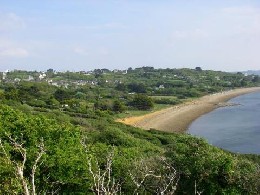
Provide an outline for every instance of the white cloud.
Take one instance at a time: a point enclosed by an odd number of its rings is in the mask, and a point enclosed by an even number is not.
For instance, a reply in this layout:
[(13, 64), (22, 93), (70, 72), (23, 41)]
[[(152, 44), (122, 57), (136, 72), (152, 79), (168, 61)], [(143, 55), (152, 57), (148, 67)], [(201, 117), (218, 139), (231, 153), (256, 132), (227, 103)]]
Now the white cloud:
[(27, 57), (29, 56), (29, 52), (25, 49), (21, 48), (6, 48), (4, 49), (0, 49), (0, 57), (6, 58), (7, 57), (23, 58)]
[(14, 13), (8, 13), (4, 14), (0, 13), (0, 32), (7, 32), (20, 29), (24, 29), (26, 26), (24, 20), (20, 17), (18, 16)]

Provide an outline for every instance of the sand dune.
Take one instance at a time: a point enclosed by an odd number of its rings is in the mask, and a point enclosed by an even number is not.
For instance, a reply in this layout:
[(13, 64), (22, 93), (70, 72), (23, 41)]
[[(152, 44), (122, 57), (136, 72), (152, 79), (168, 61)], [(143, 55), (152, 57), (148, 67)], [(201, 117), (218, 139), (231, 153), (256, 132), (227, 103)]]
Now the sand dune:
[(225, 102), (234, 97), (248, 93), (254, 92), (256, 91), (260, 91), (260, 87), (256, 87), (252, 88), (243, 88), (210, 95), (204, 96), (198, 99), (178, 105), (159, 111), (136, 117), (132, 117), (116, 120), (119, 122), (138, 127), (148, 130), (152, 128), (155, 129), (170, 132), (185, 132), (191, 123), (193, 121), (202, 115), (207, 113), (221, 106), (225, 106)]

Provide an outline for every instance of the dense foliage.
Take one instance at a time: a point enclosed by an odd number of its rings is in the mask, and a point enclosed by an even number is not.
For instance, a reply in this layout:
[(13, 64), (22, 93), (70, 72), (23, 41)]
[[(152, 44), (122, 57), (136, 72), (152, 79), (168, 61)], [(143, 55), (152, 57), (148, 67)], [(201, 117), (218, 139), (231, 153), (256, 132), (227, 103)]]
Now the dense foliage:
[(97, 69), (93, 71), (85, 72), (56, 72), (52, 69), (47, 70), (47, 72), (29, 72), (16, 70), (2, 73), (1, 91), (0, 98), (5, 101), (15, 101), (35, 107), (52, 109), (59, 108), (70, 111), (81, 113), (85, 113), (96, 110), (115, 112), (123, 112), (126, 110), (150, 110), (155, 104), (167, 104), (172, 105), (186, 100), (186, 99), (198, 97), (208, 94), (231, 89), (238, 87), (247, 87), (259, 85), (260, 81), (259, 76), (255, 75), (245, 75), (241, 73), (231, 73), (216, 71), (202, 70), (200, 66), (193, 69), (155, 69), (152, 67), (143, 67), (134, 69), (130, 68), (124, 71), (111, 71), (107, 69)]
[(56, 73), (51, 69), (47, 71), (45, 79), (24, 80), (30, 75), (35, 78), (43, 73), (18, 71), (8, 73), (1, 83), (0, 100), (0, 194), (26, 194), (26, 188), (29, 194), (114, 194), (118, 193), (127, 194), (195, 194), (260, 194), (260, 176), (260, 157), (256, 155), (240, 155), (227, 152), (207, 144), (205, 140), (196, 138), (185, 134), (173, 134), (161, 132), (154, 130), (146, 131), (114, 122), (114, 118), (121, 112), (129, 112), (136, 109), (150, 109), (159, 104), (174, 105), (189, 97), (197, 97), (205, 94), (240, 86), (242, 82), (248, 86), (258, 85), (254, 76), (210, 71), (181, 69), (156, 70), (150, 67), (144, 67), (139, 69), (129, 69), (127, 73), (123, 72), (112, 72), (106, 69), (96, 70), (91, 73)]

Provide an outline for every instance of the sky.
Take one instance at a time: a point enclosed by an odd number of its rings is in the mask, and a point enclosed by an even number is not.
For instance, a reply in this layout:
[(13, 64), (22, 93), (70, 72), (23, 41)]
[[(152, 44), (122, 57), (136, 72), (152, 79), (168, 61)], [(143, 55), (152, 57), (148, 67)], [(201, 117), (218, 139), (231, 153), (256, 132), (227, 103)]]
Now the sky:
[(134, 68), (144, 66), (152, 66), (156, 68), (194, 68), (199, 66), (203, 69), (229, 71), (260, 70), (260, 0), (220, 0), (216, 1), (200, 0), (0, 0), (0, 71), (17, 69), (22, 70), (46, 70), (50, 68), (61, 71), (93, 70), (98, 68), (121, 69)]

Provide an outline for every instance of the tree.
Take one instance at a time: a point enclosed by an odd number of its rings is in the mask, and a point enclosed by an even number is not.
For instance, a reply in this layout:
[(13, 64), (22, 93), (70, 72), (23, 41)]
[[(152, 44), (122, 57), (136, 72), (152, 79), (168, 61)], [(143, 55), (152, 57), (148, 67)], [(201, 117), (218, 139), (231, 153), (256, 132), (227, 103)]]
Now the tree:
[(68, 91), (61, 89), (57, 89), (54, 94), (55, 100), (56, 98), (59, 102), (63, 102), (71, 97), (70, 96), (70, 95)]
[(19, 99), (19, 94), (17, 89), (13, 86), (9, 86), (5, 88), (5, 98), (8, 100), (18, 101)]
[(200, 67), (196, 67), (195, 70), (201, 72), (202, 70), (202, 68)]
[(144, 84), (142, 83), (129, 83), (131, 84), (127, 84), (129, 85), (127, 86), (130, 92), (142, 93), (146, 93), (146, 88)]
[(134, 97), (134, 98), (132, 102), (131, 103), (132, 106), (140, 110), (148, 110), (152, 108), (153, 108), (154, 104), (152, 99), (146, 95), (138, 94)]
[(116, 85), (115, 89), (119, 91), (125, 91), (127, 88), (125, 84), (124, 83), (120, 83)]
[(59, 101), (58, 101), (53, 97), (51, 97), (47, 99), (46, 102), (47, 105), (52, 108), (57, 108), (59, 105), (60, 104)]
[(0, 146), (1, 152), (4, 156), (5, 159), (8, 164), (12, 165), (15, 173), (14, 174), (18, 177), (20, 182), (20, 186), (22, 186), (24, 194), (27, 195), (36, 195), (36, 191), (35, 178), (36, 171), (39, 165), (39, 163), (42, 157), (45, 153), (45, 150), (43, 140), (40, 141), (42, 142), (38, 145), (39, 149), (39, 150), (35, 159), (33, 165), (30, 169), (31, 175), (30, 173), (30, 178), (26, 178), (25, 171), (29, 172), (26, 170), (27, 156), (27, 151), (25, 147), (24, 149), (23, 143), (20, 143), (15, 139), (8, 135), (8, 139), (13, 151), (18, 152), (18, 155), (22, 156), (21, 157), (21, 162), (17, 159), (13, 159), (7, 151), (2, 142), (2, 139), (0, 139)]
[[(37, 192), (43, 194), (48, 194), (57, 190), (62, 194), (70, 194), (79, 190), (82, 192), (87, 188), (83, 181), (87, 170), (87, 165), (83, 159), (85, 156), (80, 143), (81, 138), (80, 129), (65, 122), (59, 125), (57, 121), (48, 119), (42, 116), (35, 116), (28, 114), (23, 114), (6, 106), (0, 105), (0, 136), (1, 140), (0, 153), (0, 194), (12, 194), (9, 189), (13, 189), (13, 191), (27, 194)], [(15, 187), (12, 186), (16, 183)], [(33, 188), (35, 185), (35, 191)]]
[(121, 112), (120, 113), (124, 111), (126, 109), (122, 102), (118, 101), (120, 100), (115, 100), (113, 104), (113, 111), (117, 112)]
[(51, 68), (47, 70), (47, 73), (53, 73), (55, 71)]
[(127, 70), (128, 73), (132, 72), (133, 70), (132, 66), (131, 68), (130, 66)]
[(77, 99), (73, 98), (71, 99), (63, 101), (67, 104), (69, 104), (67, 105), (71, 108), (79, 108), (80, 106), (80, 101)]
[(256, 83), (260, 82), (260, 77), (258, 75), (254, 75), (252, 81), (252, 82)]
[(147, 159), (143, 158), (139, 161), (134, 163), (133, 168), (129, 173), (132, 181), (134, 183), (135, 187), (134, 194), (138, 194), (145, 191), (151, 192), (153, 194), (162, 194), (160, 195), (169, 194), (174, 194), (177, 188), (177, 185), (179, 180), (179, 176), (176, 170), (171, 163), (170, 163), (163, 157), (158, 157), (154, 158), (149, 158)]
[(75, 98), (84, 100), (85, 98), (86, 100), (86, 94), (82, 92), (78, 91), (75, 95)]
[[(104, 166), (101, 166), (96, 158), (90, 156), (87, 160), (89, 171), (91, 178), (91, 189), (95, 194), (100, 195), (106, 194), (108, 195), (112, 195), (121, 194), (121, 184), (120, 182), (115, 180), (113, 176), (113, 172), (112, 165), (114, 158), (114, 148), (111, 150), (106, 157), (106, 161)], [(85, 142), (85, 140), (82, 140), (81, 143), (84, 148), (86, 153), (89, 153), (89, 149)]]

